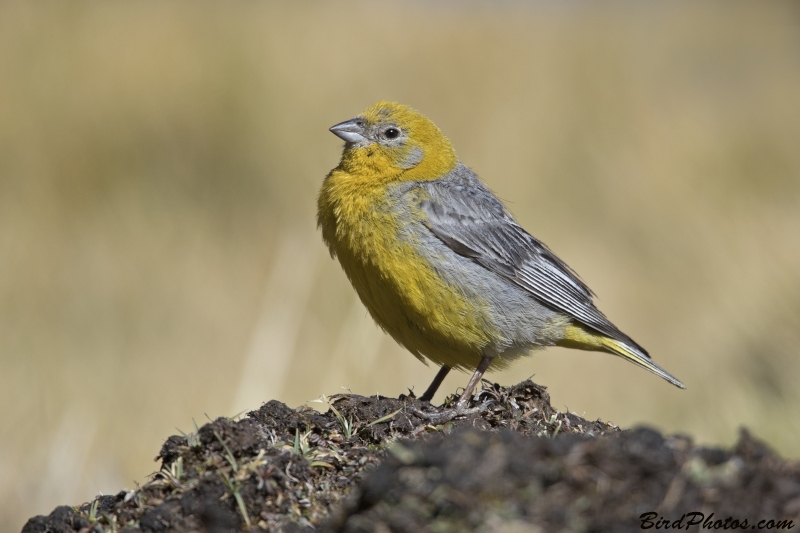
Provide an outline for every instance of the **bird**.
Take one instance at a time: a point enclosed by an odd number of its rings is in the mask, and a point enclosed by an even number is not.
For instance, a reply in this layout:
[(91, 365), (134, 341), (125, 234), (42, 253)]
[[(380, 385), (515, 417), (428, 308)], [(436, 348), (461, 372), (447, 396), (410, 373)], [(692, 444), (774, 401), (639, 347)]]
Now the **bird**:
[(539, 348), (558, 346), (611, 353), (632, 362), (682, 389), (686, 386), (654, 362), (646, 350), (615, 326), (593, 303), (594, 293), (564, 261), (520, 226), (509, 210), (471, 169), (461, 163), (451, 142), (432, 121), (410, 106), (384, 100), (369, 107), (358, 116), (330, 127), (330, 131), (345, 142), (340, 163), (324, 178), (317, 200), (317, 225), (332, 257), (336, 258), (375, 323), (421, 361), (441, 366), (433, 381), (419, 399), (430, 401), (452, 368), (473, 373), (454, 409), (463, 412), (485, 372), (506, 367), (510, 362)]

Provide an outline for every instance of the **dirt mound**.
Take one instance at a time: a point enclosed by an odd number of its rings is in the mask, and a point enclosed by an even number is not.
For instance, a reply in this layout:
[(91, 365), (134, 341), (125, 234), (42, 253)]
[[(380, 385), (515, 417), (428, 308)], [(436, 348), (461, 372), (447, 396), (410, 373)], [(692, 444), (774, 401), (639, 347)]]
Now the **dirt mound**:
[(694, 448), (686, 437), (665, 438), (652, 429), (640, 428), (613, 438), (590, 438), (573, 434), (557, 438), (525, 438), (508, 430), (494, 433), (467, 430), (442, 440), (396, 446), (376, 472), (364, 482), (328, 525), (331, 530), (351, 533), (379, 531), (406, 532), (475, 531), (498, 532), (521, 531), (636, 531), (659, 524), (659, 517), (667, 517), (670, 526), (683, 516), (681, 527), (728, 519), (728, 524), (748, 529), (762, 519), (797, 517), (800, 512), (800, 468), (783, 464), (745, 432), (734, 452)]
[(309, 408), (293, 410), (273, 400), (240, 420), (218, 419), (190, 435), (169, 437), (158, 456), (163, 466), (147, 483), (133, 491), (100, 497), (77, 508), (59, 507), (48, 516), (30, 518), (22, 533), (207, 531), (217, 533), (249, 529), (275, 531), (419, 532), (430, 531), (612, 531), (641, 530), (643, 513), (652, 513), (652, 527), (658, 527), (660, 516), (674, 520), (694, 511), (682, 523), (715, 513), (714, 519), (748, 520), (753, 526), (760, 520), (797, 520), (800, 513), (800, 465), (784, 463), (745, 432), (734, 451), (693, 447), (688, 437), (664, 437), (649, 428), (623, 432), (614, 426), (552, 409), (545, 388), (528, 381), (510, 388), (486, 384), (470, 405), (484, 410), (438, 424), (456, 396), (437, 409), (412, 397), (389, 398), (340, 395), (324, 399), (330, 408), (323, 414)]

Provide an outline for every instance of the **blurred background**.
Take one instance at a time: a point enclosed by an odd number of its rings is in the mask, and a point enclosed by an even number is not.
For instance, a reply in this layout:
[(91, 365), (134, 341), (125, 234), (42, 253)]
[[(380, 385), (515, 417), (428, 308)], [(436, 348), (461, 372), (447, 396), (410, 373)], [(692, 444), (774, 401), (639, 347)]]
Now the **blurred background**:
[[(424, 366), (374, 326), (315, 229), (315, 197), (323, 177), (338, 161), (343, 143), (326, 130), (382, 98), (410, 104), (434, 120), (453, 141), (461, 157), (508, 203), (522, 224), (568, 262), (597, 293), (600, 309), (689, 387), (684, 392), (611, 355), (555, 349), (540, 352), (489, 378), (509, 386), (530, 376), (549, 387), (555, 407), (626, 426), (645, 423), (669, 432), (687, 432), (701, 442), (730, 445), (744, 424), (787, 457), (800, 458), (800, 10), (795, 3), (589, 3), (544, 1), (532, 3), (302, 3), (0, 3), (0, 531), (18, 531), (29, 516), (134, 486), (158, 466), (153, 460), (164, 438), (220, 415), (234, 416), (274, 397), (293, 407), (336, 392), (391, 395), (424, 390), (437, 369)], [(436, 400), (466, 383), (467, 374), (450, 374)]]

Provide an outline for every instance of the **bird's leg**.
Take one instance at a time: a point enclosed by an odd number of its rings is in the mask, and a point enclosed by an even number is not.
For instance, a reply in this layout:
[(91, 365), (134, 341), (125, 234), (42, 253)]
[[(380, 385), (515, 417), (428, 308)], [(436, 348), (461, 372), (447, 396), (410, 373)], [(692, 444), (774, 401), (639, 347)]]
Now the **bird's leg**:
[(428, 388), (424, 393), (418, 400), (430, 402), (441, 384), (451, 369), (448, 365), (443, 365), (433, 380)]
[[(440, 424), (448, 422), (459, 416), (470, 415), (479, 413), (485, 410), (492, 401), (487, 402), (477, 407), (470, 409), (465, 409), (468, 403), (473, 391), (492, 361), (492, 356), (483, 356), (476, 370), (470, 380), (464, 392), (456, 404), (455, 408), (435, 413), (426, 413), (410, 406), (410, 411), (418, 416), (435, 424)], [(434, 381), (437, 387), (440, 382), (439, 377), (443, 379), (447, 372), (442, 368)], [(428, 394), (427, 390), (423, 398)]]
[(461, 396), (456, 404), (455, 410), (458, 411), (464, 409), (468, 403), (472, 393), (491, 363), (493, 357), (491, 356), (484, 355)]

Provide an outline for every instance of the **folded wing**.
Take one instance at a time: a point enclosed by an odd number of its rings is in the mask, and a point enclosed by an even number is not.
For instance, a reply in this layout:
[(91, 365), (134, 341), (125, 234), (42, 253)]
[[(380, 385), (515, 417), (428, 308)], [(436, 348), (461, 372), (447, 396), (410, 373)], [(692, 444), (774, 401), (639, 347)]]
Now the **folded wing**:
[(625, 343), (647, 355), (646, 351), (612, 324), (595, 306), (592, 300), (593, 293), (580, 279), (576, 273), (543, 244), (520, 227), (503, 205), (467, 167), (460, 166), (443, 178), (419, 185), (427, 192), (419, 203), (425, 217), (425, 224), (437, 237), (458, 254), (471, 258), (484, 267), (523, 288), (542, 303), (607, 336)]

